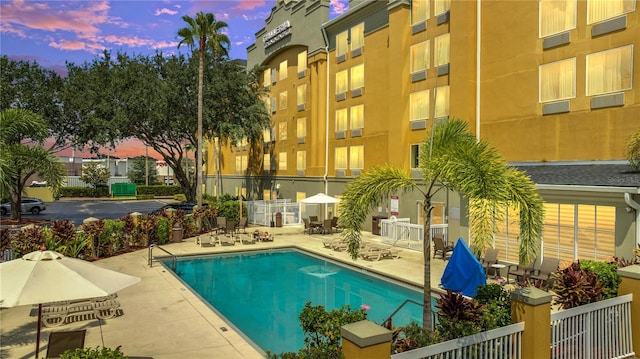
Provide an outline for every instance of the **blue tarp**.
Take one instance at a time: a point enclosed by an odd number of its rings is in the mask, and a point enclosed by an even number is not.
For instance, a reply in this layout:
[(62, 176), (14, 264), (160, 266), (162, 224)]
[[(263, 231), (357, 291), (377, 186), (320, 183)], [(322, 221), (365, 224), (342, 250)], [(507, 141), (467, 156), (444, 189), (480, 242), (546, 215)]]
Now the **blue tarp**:
[(452, 291), (461, 293), (466, 296), (473, 297), (476, 293), (478, 286), (486, 284), (485, 272), (482, 265), (470, 250), (462, 238), (459, 238), (455, 246), (452, 254), (441, 278), (441, 284), (444, 288)]

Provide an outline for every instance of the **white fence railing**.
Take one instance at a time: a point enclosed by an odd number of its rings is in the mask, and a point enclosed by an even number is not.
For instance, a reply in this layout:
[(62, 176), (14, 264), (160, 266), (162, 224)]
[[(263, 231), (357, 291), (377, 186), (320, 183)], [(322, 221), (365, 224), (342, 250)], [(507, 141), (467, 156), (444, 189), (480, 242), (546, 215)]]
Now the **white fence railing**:
[[(399, 218), (395, 219), (385, 219), (381, 220), (381, 242), (396, 246), (403, 247), (415, 250), (422, 251), (423, 247), (424, 229), (423, 225), (409, 223), (409, 218)], [(443, 233), (446, 240), (448, 225), (446, 224), (437, 224), (431, 226), (431, 238), (436, 233)]]
[(298, 225), (302, 223), (300, 215), (300, 203), (291, 202), (290, 198), (284, 200), (262, 201), (251, 201), (245, 202), (247, 206), (248, 216), (250, 224), (262, 226), (270, 226), (273, 220), (275, 226), (276, 217), (279, 212), (282, 217), (282, 225)]
[(624, 358), (635, 355), (632, 347), (631, 324), (631, 308), (632, 294), (626, 295), (557, 312), (551, 314), (551, 359), (599, 359)]
[(426, 347), (420, 348), (390, 356), (393, 359), (455, 359), (459, 358), (488, 359), (500, 358), (521, 359), (521, 347), (522, 333), (524, 330), (524, 322), (518, 323), (473, 335), (451, 340)]
[[(80, 176), (66, 176), (64, 181), (64, 185), (68, 187), (92, 187), (90, 185), (81, 180), (80, 181)], [(109, 192), (111, 192), (111, 185), (114, 183), (128, 183), (129, 181), (128, 177), (121, 176), (117, 177), (113, 176), (109, 178), (107, 185), (109, 189)]]

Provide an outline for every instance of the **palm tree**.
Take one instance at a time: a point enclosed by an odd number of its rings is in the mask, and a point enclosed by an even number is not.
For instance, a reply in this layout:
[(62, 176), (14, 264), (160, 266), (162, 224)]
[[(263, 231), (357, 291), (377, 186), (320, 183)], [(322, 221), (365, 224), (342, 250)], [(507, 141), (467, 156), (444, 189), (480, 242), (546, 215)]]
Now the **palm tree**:
[(203, 179), (202, 175), (203, 155), (203, 93), (204, 71), (204, 59), (208, 49), (211, 50), (215, 57), (220, 57), (227, 56), (230, 45), (230, 40), (226, 35), (219, 32), (228, 26), (225, 22), (216, 21), (214, 15), (209, 13), (198, 12), (194, 19), (185, 14), (182, 19), (189, 25), (178, 30), (177, 34), (181, 39), (177, 48), (184, 44), (188, 45), (192, 50), (196, 49), (199, 54), (198, 93), (197, 134), (196, 177), (196, 189), (197, 203), (198, 207), (202, 207), (202, 189)]
[[(12, 205), (12, 218), (21, 221), (21, 215), (20, 206), (22, 195), (28, 179), (35, 174), (47, 182), (55, 193), (60, 188), (65, 171), (62, 164), (50, 150), (44, 148), (41, 144), (48, 136), (46, 121), (39, 115), (27, 110), (11, 108), (0, 112), (0, 157), (0, 197), (8, 196)], [(31, 140), (31, 144), (24, 140)]]
[(345, 229), (342, 234), (348, 242), (350, 255), (356, 260), (360, 246), (360, 228), (368, 214), (393, 193), (417, 190), (424, 196), (424, 232), (423, 245), (424, 267), (423, 324), (424, 328), (432, 328), (430, 260), (431, 256), (431, 223), (432, 199), (439, 190), (444, 189), (456, 191), (470, 199), (470, 227), (474, 235), (473, 244), (482, 250), (491, 245), (494, 222), (504, 219), (505, 209), (509, 206), (518, 208), (520, 216), (520, 242), (519, 263), (527, 263), (537, 255), (543, 223), (544, 210), (543, 202), (530, 178), (524, 173), (507, 165), (497, 151), (483, 141), (478, 142), (468, 129), (468, 124), (461, 120), (451, 120), (438, 123), (420, 148), (419, 163), (425, 183), (425, 189), (421, 188), (413, 177), (400, 169), (387, 165), (370, 168), (346, 187), (341, 204), (340, 226)]
[(637, 129), (629, 138), (627, 143), (625, 147), (625, 157), (629, 160), (629, 165), (633, 171), (640, 171), (640, 129)]

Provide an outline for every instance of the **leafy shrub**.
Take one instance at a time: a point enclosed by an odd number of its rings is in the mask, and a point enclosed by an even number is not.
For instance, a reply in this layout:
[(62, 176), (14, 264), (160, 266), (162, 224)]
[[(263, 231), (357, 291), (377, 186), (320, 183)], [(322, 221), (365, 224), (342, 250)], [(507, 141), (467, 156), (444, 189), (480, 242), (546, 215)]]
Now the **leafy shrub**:
[(156, 228), (158, 244), (165, 244), (169, 242), (170, 235), (172, 230), (170, 220), (166, 217), (162, 216), (158, 216), (156, 220)]
[(140, 185), (136, 187), (138, 195), (143, 195), (166, 196), (171, 196), (182, 193), (182, 187), (180, 186), (153, 185), (153, 186)]
[(124, 230), (125, 222), (117, 220), (112, 220), (108, 219), (104, 221), (104, 232), (100, 237), (100, 241), (101, 253), (106, 257), (115, 255), (122, 249), (124, 245), (123, 241), (124, 237)]
[(454, 339), (478, 333), (483, 331), (484, 325), (483, 320), (482, 305), (476, 301), (466, 298), (461, 294), (448, 290), (435, 302), (438, 309), (438, 321), (436, 329), (440, 337), (443, 341)]
[(617, 273), (617, 266), (615, 262), (609, 263), (590, 260), (580, 260), (580, 268), (586, 271), (597, 274), (598, 281), (605, 283), (604, 294), (603, 299), (615, 298), (618, 294), (618, 288), (622, 280), (621, 276)]
[(181, 193), (173, 195), (173, 199), (177, 201), (184, 202), (186, 201), (186, 195), (182, 194), (184, 193)]
[(3, 228), (1, 229), (0, 230), (0, 251), (4, 252), (4, 250), (9, 249), (11, 245), (11, 238), (12, 240), (11, 232), (9, 228)]
[(510, 294), (504, 290), (502, 286), (498, 284), (486, 284), (478, 287), (477, 292), (474, 298), (479, 303), (486, 306), (482, 309), (483, 323), (484, 330), (489, 330), (512, 324), (511, 317), (511, 305)]
[(108, 187), (100, 187), (96, 188), (84, 187), (62, 187), (60, 191), (60, 197), (109, 197), (109, 191)]
[(554, 301), (554, 304), (558, 304), (564, 309), (573, 308), (585, 304), (596, 302), (603, 298), (605, 285), (604, 282), (599, 281), (597, 274), (587, 271), (581, 269), (579, 261), (570, 265), (566, 268), (552, 274), (553, 280), (553, 289), (557, 296)]
[(395, 339), (392, 345), (392, 353), (399, 353), (414, 349), (428, 346), (439, 342), (438, 333), (427, 329), (415, 322), (410, 322), (409, 324), (397, 330), (397, 334), (394, 335)]
[(101, 219), (81, 224), (81, 231), (85, 234), (87, 239), (89, 242), (89, 247), (91, 251), (91, 255), (95, 258), (97, 258), (101, 255), (100, 246), (100, 240), (104, 233), (104, 220)]
[(341, 327), (347, 324), (352, 323), (366, 319), (366, 309), (358, 309), (352, 310), (349, 305), (343, 306), (339, 309), (328, 311), (325, 310), (324, 306), (313, 306), (308, 301), (299, 316), (300, 324), (304, 333), (304, 348), (299, 350), (298, 353), (290, 353), (272, 354), (267, 351), (267, 357), (271, 359), (281, 358), (282, 359), (337, 359), (343, 357), (340, 344), (341, 340)]
[(72, 242), (75, 239), (76, 231), (75, 227), (72, 221), (68, 220), (55, 220), (51, 226), (51, 234), (52, 238), (58, 242), (65, 244)]
[(123, 354), (120, 350), (120, 345), (115, 349), (107, 348), (103, 347), (89, 348), (80, 348), (73, 350), (68, 350), (60, 355), (60, 359), (127, 359), (128, 357)]
[(38, 226), (26, 226), (16, 233), (12, 240), (12, 247), (18, 256), (21, 256), (28, 253), (39, 250), (44, 246), (45, 246), (46, 240), (45, 232), (43, 228)]
[(62, 254), (74, 258), (82, 258), (89, 255), (90, 245), (90, 240), (84, 232), (78, 232), (75, 237), (73, 241), (67, 243)]

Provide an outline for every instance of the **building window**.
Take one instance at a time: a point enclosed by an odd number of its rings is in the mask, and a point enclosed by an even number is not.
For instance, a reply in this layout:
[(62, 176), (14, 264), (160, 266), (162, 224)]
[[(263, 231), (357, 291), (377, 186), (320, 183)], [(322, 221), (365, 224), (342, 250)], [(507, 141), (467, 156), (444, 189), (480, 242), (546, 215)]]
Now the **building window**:
[(631, 89), (632, 59), (633, 45), (627, 46), (591, 54), (586, 56), (587, 78), (587, 86), (586, 95), (590, 96), (622, 91)]
[(610, 19), (635, 10), (635, 0), (587, 0), (587, 24), (591, 24)]
[(336, 57), (338, 57), (345, 56), (348, 50), (348, 31), (344, 31), (336, 36)]
[(351, 90), (362, 88), (364, 87), (364, 64), (360, 64), (355, 66), (350, 69), (351, 71)]
[(576, 97), (576, 58), (572, 58), (543, 65), (539, 65), (539, 101), (542, 103), (567, 99)]
[(263, 129), (263, 136), (264, 142), (271, 142), (271, 133), (270, 129)]
[(444, 65), (449, 64), (450, 60), (450, 37), (449, 33), (439, 36), (434, 39), (434, 66), (438, 67)]
[(349, 168), (353, 170), (354, 169), (363, 169), (364, 167), (364, 146), (360, 145), (361, 146), (352, 146), (350, 147), (349, 160)]
[(411, 46), (411, 73), (419, 72), (428, 69), (430, 65), (429, 57), (429, 41), (425, 41), (415, 45)]
[(286, 140), (287, 138), (287, 122), (280, 122), (278, 125), (278, 136), (280, 140)]
[(361, 23), (351, 28), (351, 35), (350, 39), (351, 45), (351, 51), (356, 50), (362, 48), (364, 45), (364, 23)]
[(336, 147), (335, 150), (335, 164), (334, 166), (336, 170), (342, 170), (347, 169), (347, 147)]
[(287, 78), (288, 76), (288, 62), (289, 61), (285, 60), (281, 62), (279, 66), (279, 80), (283, 80)]
[(412, 144), (410, 148), (410, 168), (413, 169), (419, 169), (419, 154), (420, 144)]
[(361, 105), (353, 106), (350, 109), (350, 121), (351, 129), (360, 129), (364, 128), (364, 106), (362, 103)]
[(412, 25), (417, 23), (424, 22), (429, 18), (429, 0), (411, 0), (411, 21)]
[(336, 94), (339, 94), (346, 93), (348, 89), (348, 70), (344, 70), (337, 73), (336, 74)]
[(298, 138), (301, 138), (306, 137), (306, 117), (304, 118), (298, 118), (297, 120), (296, 133)]
[(279, 110), (283, 110), (287, 109), (287, 98), (288, 96), (287, 91), (284, 91), (279, 93)]
[(263, 157), (263, 167), (264, 171), (269, 171), (271, 168), (271, 164), (270, 155), (268, 154), (264, 154)]
[(265, 69), (263, 72), (263, 77), (264, 75), (263, 82), (264, 87), (267, 87), (271, 85), (271, 69)]
[(434, 0), (434, 16), (437, 16), (445, 13), (449, 11), (450, 10), (450, 6), (451, 0)]
[(449, 116), (449, 92), (450, 86), (441, 86), (436, 89), (435, 98), (434, 118), (440, 118)]
[(276, 82), (276, 70), (277, 69), (273, 68), (271, 70), (271, 84), (275, 84)]
[(236, 173), (237, 173), (241, 172), (243, 168), (242, 163), (242, 157), (244, 156), (236, 156), (235, 161)]
[(305, 49), (305, 51), (298, 53), (298, 55), (297, 70), (298, 74), (304, 74), (307, 68), (307, 52)]
[(576, 28), (576, 20), (577, 16), (576, 11), (577, 0), (541, 0), (539, 3), (539, 36), (542, 38), (568, 31), (572, 29)]
[(336, 120), (335, 127), (336, 127), (335, 131), (337, 132), (346, 131), (348, 128), (348, 122), (347, 117), (348, 113), (346, 108), (336, 110), (335, 117), (335, 122)]
[(301, 105), (303, 109), (307, 101), (307, 86), (308, 85), (304, 84), (303, 85), (299, 85), (297, 88), (297, 106), (300, 108)]
[(410, 94), (410, 121), (425, 120), (429, 118), (429, 90), (415, 92)]
[(278, 158), (278, 169), (282, 171), (288, 170), (287, 169), (287, 152), (280, 152)]
[(297, 151), (297, 167), (296, 165), (297, 171), (302, 171), (306, 170), (306, 151)]

